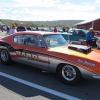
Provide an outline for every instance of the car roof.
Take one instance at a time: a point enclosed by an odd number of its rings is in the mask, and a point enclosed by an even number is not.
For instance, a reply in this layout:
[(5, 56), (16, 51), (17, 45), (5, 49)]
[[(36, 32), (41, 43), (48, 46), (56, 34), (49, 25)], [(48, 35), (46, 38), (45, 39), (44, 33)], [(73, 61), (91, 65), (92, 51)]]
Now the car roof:
[(14, 33), (17, 34), (38, 34), (42, 35), (53, 34), (60, 34), (58, 33), (53, 32), (41, 31), (22, 31)]

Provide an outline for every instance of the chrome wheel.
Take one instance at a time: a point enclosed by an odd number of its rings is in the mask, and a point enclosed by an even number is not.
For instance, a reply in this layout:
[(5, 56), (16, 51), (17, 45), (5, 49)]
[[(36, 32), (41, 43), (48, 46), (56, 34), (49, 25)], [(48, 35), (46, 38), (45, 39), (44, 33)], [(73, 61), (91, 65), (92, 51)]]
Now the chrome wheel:
[(12, 60), (10, 55), (9, 52), (10, 51), (5, 50), (7, 49), (4, 49), (0, 50), (0, 59), (2, 63), (7, 65), (11, 64)]
[(70, 81), (74, 80), (76, 76), (76, 72), (74, 68), (70, 65), (65, 65), (62, 69), (62, 75), (65, 79), (66, 80)]
[(82, 76), (81, 78), (81, 74), (78, 68), (75, 66), (67, 64), (62, 64), (58, 66), (57, 72), (59, 77), (62, 81), (63, 82), (66, 84), (71, 85), (73, 85), (77, 83), (81, 80)]
[(8, 52), (6, 50), (2, 50), (1, 53), (1, 58), (3, 61), (7, 61), (8, 59)]

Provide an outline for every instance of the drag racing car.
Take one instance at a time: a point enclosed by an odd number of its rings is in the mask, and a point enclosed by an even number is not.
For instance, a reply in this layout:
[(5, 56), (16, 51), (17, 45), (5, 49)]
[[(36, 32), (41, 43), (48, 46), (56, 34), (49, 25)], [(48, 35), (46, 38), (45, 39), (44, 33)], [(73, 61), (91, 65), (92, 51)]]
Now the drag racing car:
[(61, 34), (52, 32), (48, 32), (32, 31), (24, 31), (22, 32), (18, 32), (12, 35), (7, 36), (0, 39), (0, 59), (2, 63), (7, 65), (13, 63), (11, 62), (16, 62), (26, 64), (26, 65), (36, 67), (41, 69), (47, 71), (54, 73), (57, 73), (62, 82), (69, 85), (73, 85), (80, 81), (82, 78), (95, 79), (100, 79), (100, 51), (91, 49), (91, 47), (80, 45), (70, 44), (65, 40)]

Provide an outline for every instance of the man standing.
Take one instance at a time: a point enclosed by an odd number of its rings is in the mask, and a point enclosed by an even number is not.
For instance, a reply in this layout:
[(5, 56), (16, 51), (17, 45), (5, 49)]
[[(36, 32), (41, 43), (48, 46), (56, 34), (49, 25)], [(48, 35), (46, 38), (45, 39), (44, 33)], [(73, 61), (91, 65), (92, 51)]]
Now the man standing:
[(93, 33), (94, 33), (93, 30), (93, 28), (90, 28), (88, 33), (86, 35), (86, 40), (88, 44), (89, 42), (89, 45), (94, 46), (96, 43)]
[(55, 26), (54, 28), (54, 32), (57, 32), (57, 28)]
[(65, 27), (63, 27), (63, 32), (66, 32)]
[(25, 27), (24, 27), (22, 22), (21, 21), (20, 26), (17, 27), (17, 32), (22, 31), (26, 31)]
[(1, 27), (1, 31), (3, 32), (3, 24)]
[(7, 31), (6, 35), (10, 34), (9, 33), (9, 29), (10, 30), (9, 26), (7, 26)]

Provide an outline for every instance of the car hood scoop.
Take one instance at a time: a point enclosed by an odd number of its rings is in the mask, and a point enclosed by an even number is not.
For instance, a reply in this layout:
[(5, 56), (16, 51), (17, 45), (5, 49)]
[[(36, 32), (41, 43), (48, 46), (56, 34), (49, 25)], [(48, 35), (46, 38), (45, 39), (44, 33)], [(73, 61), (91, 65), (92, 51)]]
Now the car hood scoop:
[(69, 49), (73, 50), (84, 53), (86, 54), (91, 52), (91, 47), (80, 45), (69, 45), (68, 48)]

